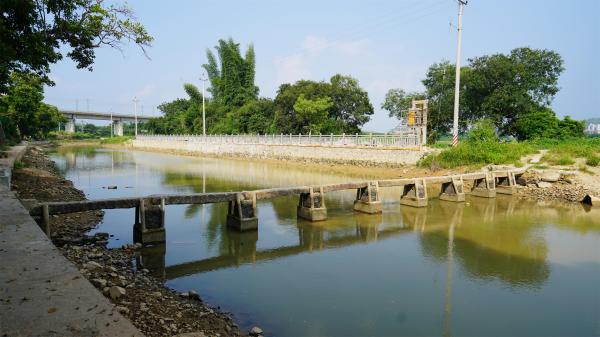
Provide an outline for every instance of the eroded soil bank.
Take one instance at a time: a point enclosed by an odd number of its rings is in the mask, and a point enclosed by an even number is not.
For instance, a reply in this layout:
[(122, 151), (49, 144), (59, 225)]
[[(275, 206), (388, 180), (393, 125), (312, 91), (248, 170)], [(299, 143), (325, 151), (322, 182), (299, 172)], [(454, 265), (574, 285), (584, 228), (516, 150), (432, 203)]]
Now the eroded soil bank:
[[(97, 233), (93, 237), (85, 234), (102, 220), (103, 212), (95, 211), (50, 217), (52, 240), (65, 256), (79, 268), (84, 276), (107, 297), (114, 303), (116, 309), (126, 317), (147, 336), (172, 336), (185, 333), (197, 333), (189, 336), (245, 336), (230, 315), (203, 303), (199, 295), (194, 292), (178, 293), (165, 287), (162, 281), (153, 277), (147, 269), (137, 270), (134, 262), (140, 247), (134, 244), (115, 249), (106, 248), (108, 233)], [(49, 201), (72, 201), (85, 199), (85, 195), (57, 172), (53, 162), (46, 156), (41, 146), (33, 146), (28, 150), (23, 159), (24, 167), (15, 171), (13, 175), (13, 188), (21, 200), (34, 199), (40, 202)], [(254, 335), (261, 330), (255, 328)]]

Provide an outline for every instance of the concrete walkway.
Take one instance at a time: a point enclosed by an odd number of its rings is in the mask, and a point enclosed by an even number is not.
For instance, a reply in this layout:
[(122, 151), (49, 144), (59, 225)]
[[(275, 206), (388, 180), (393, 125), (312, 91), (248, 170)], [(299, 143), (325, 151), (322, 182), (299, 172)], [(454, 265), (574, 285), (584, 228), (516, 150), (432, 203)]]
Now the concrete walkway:
[(109, 301), (83, 277), (76, 267), (64, 257), (45, 235), (11, 191), (7, 191), (3, 187), (0, 191), (0, 336), (143, 336), (126, 318), (117, 312)]

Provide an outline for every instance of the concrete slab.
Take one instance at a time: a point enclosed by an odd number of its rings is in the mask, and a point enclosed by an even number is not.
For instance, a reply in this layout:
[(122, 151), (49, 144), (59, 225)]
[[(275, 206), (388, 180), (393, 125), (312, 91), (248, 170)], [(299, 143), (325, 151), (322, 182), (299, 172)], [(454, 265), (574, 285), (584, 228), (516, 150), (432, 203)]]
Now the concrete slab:
[(17, 199), (12, 191), (0, 191), (0, 334), (4, 336), (144, 336), (129, 321), (116, 311), (111, 303), (79, 273), (78, 269), (60, 253), (49, 240)]

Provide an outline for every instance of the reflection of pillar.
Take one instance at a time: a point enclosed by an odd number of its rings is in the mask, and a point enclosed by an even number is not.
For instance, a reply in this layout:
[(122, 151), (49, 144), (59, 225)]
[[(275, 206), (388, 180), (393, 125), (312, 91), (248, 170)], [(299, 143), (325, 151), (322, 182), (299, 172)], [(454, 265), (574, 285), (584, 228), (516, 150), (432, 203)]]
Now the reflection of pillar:
[(75, 131), (75, 122), (76, 122), (74, 117), (72, 117), (66, 122), (65, 127), (65, 131), (68, 133), (74, 133)]
[(114, 120), (113, 123), (114, 134), (118, 136), (123, 136), (123, 124), (122, 120)]
[(165, 266), (166, 244), (162, 243), (163, 244), (157, 244), (150, 247), (145, 247), (140, 251), (139, 256), (136, 256), (136, 268), (140, 269), (144, 268), (149, 270), (153, 276), (163, 280), (166, 277)]
[(235, 257), (236, 262), (237, 266), (245, 263), (256, 263), (256, 250), (258, 238), (258, 231), (248, 231), (244, 232), (232, 231), (228, 231), (227, 235), (229, 240), (229, 254)]

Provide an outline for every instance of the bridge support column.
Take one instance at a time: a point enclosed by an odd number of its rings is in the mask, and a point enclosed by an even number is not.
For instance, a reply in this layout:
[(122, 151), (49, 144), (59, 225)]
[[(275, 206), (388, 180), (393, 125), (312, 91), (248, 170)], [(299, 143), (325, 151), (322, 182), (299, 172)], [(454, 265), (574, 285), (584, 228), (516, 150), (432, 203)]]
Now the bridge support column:
[(147, 199), (140, 199), (139, 205), (136, 209), (136, 219), (134, 227), (134, 242), (144, 244), (161, 243), (166, 241), (166, 234), (164, 226), (164, 199), (161, 200), (161, 205), (154, 205)]
[(75, 122), (76, 122), (74, 118), (69, 118), (65, 125), (65, 131), (68, 133), (75, 133)]
[(253, 194), (250, 200), (245, 199), (241, 193), (236, 194), (236, 200), (229, 202), (227, 220), (227, 226), (239, 231), (256, 230), (258, 227), (258, 220), (256, 216), (256, 196)]
[(516, 181), (515, 176), (513, 172), (507, 171), (505, 177), (497, 177), (495, 178), (496, 188), (496, 193), (500, 194), (504, 194), (511, 195), (515, 193), (516, 193)]
[(442, 183), (441, 193), (439, 197), (441, 201), (442, 200), (456, 202), (465, 202), (465, 195), (463, 187), (463, 181), (462, 177), (452, 177), (452, 181), (444, 183)]
[(404, 187), (400, 202), (401, 205), (416, 207), (426, 207), (428, 200), (425, 179), (415, 179), (414, 183), (404, 185)]
[(365, 213), (372, 214), (382, 213), (382, 203), (379, 197), (379, 189), (378, 182), (376, 181), (374, 182), (369, 182), (366, 187), (360, 188), (357, 191), (357, 196), (354, 202), (354, 210)]
[(113, 131), (114, 135), (119, 136), (123, 136), (123, 121), (121, 120), (114, 120), (113, 123)]
[(496, 193), (495, 182), (494, 178), (490, 172), (486, 172), (484, 178), (475, 179), (470, 194), (474, 196), (489, 198), (493, 198), (496, 197)]
[(311, 221), (321, 221), (327, 219), (327, 210), (325, 204), (323, 191), (322, 187), (319, 188), (319, 192), (315, 192), (311, 186), (309, 193), (300, 193), (299, 204), (297, 208), (297, 216), (304, 219)]

